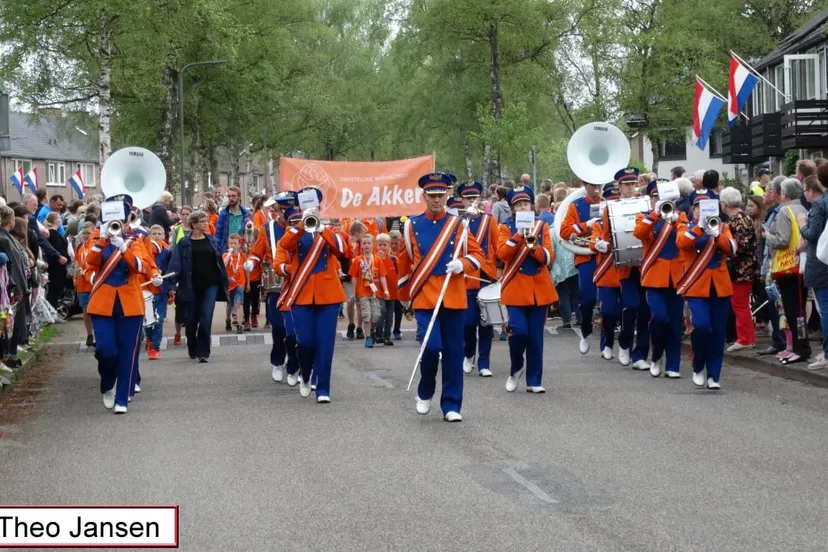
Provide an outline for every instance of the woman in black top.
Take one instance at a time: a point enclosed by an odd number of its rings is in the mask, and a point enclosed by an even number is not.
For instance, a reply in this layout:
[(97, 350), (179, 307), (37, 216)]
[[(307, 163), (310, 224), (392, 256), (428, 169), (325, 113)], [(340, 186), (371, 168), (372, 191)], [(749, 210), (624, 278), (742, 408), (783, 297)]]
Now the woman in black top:
[[(67, 272), (66, 265), (61, 265), (57, 259), (48, 259), (48, 272), (49, 280), (46, 295), (46, 299), (50, 305), (56, 308), (66, 286)], [(68, 243), (65, 237), (60, 235), (57, 229), (60, 225), (60, 215), (56, 212), (52, 212), (47, 215), (45, 227), (49, 230), (49, 234), (48, 241), (62, 257), (69, 258), (68, 247)]]
[(217, 241), (206, 233), (209, 218), (204, 211), (197, 210), (191, 213), (188, 220), (191, 230), (190, 234), (181, 239), (173, 250), (173, 255), (167, 272), (174, 275), (170, 277), (171, 285), (177, 284), (177, 296), (184, 312), (188, 352), (191, 359), (198, 358), (200, 363), (205, 363), (210, 355), (212, 318), (217, 300), (226, 300), (228, 281), (226, 272)]

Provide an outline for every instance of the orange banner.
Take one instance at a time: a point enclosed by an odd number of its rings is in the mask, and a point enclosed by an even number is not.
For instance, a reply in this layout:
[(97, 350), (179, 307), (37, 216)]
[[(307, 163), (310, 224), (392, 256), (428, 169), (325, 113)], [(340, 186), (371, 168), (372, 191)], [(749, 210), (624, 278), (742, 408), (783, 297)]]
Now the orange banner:
[(282, 157), (280, 161), (280, 181), (282, 190), (299, 190), (310, 185), (320, 188), (324, 195), (319, 215), (329, 218), (395, 217), (415, 214), (424, 210), (422, 192), (417, 183), (420, 177), (435, 170), (435, 156), (428, 156), (403, 160), (384, 162), (349, 162), (308, 160)]

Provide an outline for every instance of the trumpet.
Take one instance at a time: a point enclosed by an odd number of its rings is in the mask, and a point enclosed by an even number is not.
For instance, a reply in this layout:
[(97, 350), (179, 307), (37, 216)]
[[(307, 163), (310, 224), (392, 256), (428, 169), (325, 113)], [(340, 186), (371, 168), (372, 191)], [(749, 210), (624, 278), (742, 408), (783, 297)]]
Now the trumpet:
[(321, 221), (317, 214), (316, 208), (309, 208), (304, 211), (302, 221), (303, 227), (305, 231), (311, 233), (315, 233), (321, 230)]
[(523, 235), (524, 241), (528, 249), (532, 250), (536, 248), (538, 240), (536, 236), (532, 234), (532, 229), (526, 227), (523, 231)]
[(110, 237), (115, 237), (119, 236), (123, 233), (124, 225), (121, 221), (117, 220), (111, 220), (106, 226), (106, 230)]
[(465, 214), (467, 218), (475, 218), (480, 215), (480, 211), (475, 204), (472, 204), (465, 208)]
[(141, 210), (133, 206), (129, 215), (127, 219), (127, 225), (130, 230), (135, 230), (142, 225), (142, 215)]
[(706, 232), (718, 228), (721, 223), (720, 217), (713, 216), (715, 217), (710, 217), (705, 220), (703, 227)]
[(591, 241), (589, 238), (577, 236), (573, 234), (570, 238), (569, 243), (576, 246), (587, 248), (590, 246)]
[(661, 204), (660, 211), (660, 216), (663, 218), (672, 215), (676, 210), (675, 202), (667, 200), (669, 201), (665, 201)]

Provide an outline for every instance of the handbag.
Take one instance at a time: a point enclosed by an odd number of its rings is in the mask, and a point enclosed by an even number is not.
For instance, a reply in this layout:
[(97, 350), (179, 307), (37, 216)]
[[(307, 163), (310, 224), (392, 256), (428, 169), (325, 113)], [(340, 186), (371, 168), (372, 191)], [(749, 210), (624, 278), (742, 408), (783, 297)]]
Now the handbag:
[(778, 278), (799, 275), (799, 260), (797, 251), (801, 238), (798, 222), (791, 208), (787, 207), (791, 224), (791, 236), (788, 244), (785, 249), (779, 249), (774, 252), (771, 269), (771, 274), (773, 278)]

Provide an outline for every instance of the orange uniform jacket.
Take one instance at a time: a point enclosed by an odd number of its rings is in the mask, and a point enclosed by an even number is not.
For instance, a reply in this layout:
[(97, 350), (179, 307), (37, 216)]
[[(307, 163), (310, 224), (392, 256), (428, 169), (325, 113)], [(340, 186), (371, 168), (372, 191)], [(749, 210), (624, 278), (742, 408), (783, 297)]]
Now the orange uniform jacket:
[[(574, 201), (570, 204), (562, 222), (560, 228), (560, 238), (565, 241), (569, 241), (573, 235), (589, 239), (591, 235), (591, 229), (586, 224), (589, 218), (587, 218), (590, 206), (600, 204), (601, 198), (592, 200), (585, 196)], [(579, 255), (575, 254), (575, 265), (577, 266), (591, 260), (592, 256)], [(583, 217), (579, 215), (579, 210), (585, 216)]]
[[(615, 268), (614, 263), (611, 259), (613, 258), (611, 233), (608, 220), (607, 209), (604, 209), (603, 220), (599, 223), (594, 224), (592, 228), (592, 234), (589, 249), (596, 252), (597, 256), (597, 262), (596, 275), (605, 262), (609, 263), (609, 266), (603, 273), (595, 283), (597, 287), (601, 287), (620, 288), (620, 279), (619, 270)], [(596, 245), (599, 240), (605, 241), (609, 244), (608, 249), (606, 254), (602, 253), (597, 250)], [(629, 276), (629, 268), (627, 268), (627, 276)]]
[[(302, 288), (297, 293), (294, 305), (324, 305), (337, 304), (346, 301), (346, 296), (338, 275), (339, 264), (337, 258), (345, 254), (347, 243), (329, 227), (325, 227), (312, 241), (324, 240), (325, 246), (316, 264)], [(310, 235), (306, 234), (301, 224), (289, 227), (279, 243), (284, 250), (293, 256), (292, 264), (285, 267), (293, 278), (297, 276), (312, 244)]]
[[(558, 297), (548, 268), (554, 263), (555, 254), (551, 244), (548, 225), (539, 220), (540, 227), (537, 231), (537, 245), (524, 259), (519, 270), (501, 290), (501, 303), (506, 306), (536, 306), (549, 305), (557, 301)], [(526, 248), (522, 232), (517, 230), (513, 222), (500, 225), (497, 252), (497, 258), (504, 263), (504, 275), (508, 273), (512, 263), (517, 261), (516, 257)]]
[[(258, 227), (257, 236), (255, 241), (251, 246), (248, 252), (250, 261), (252, 259), (254, 266), (249, 277), (250, 281), (253, 282), (261, 280), (262, 274), (261, 263), (269, 261), (276, 271), (274, 259), (277, 253), (271, 250), (270, 239), (268, 235), (269, 224), (265, 226)], [(273, 228), (275, 232), (274, 241), (278, 249), (278, 244), (285, 231), (286, 227), (281, 223), (274, 221)]]
[[(87, 312), (92, 315), (112, 316), (116, 298), (119, 300), (125, 316), (144, 316), (144, 303), (141, 289), (137, 283), (139, 278), (142, 282), (149, 269), (147, 262), (147, 257), (142, 241), (131, 240), (126, 240), (127, 248), (121, 259), (102, 285), (91, 295)], [(97, 283), (97, 278), (109, 259), (117, 250), (108, 240), (98, 238), (90, 248), (87, 254), (85, 272), (93, 285)]]
[[(497, 224), (495, 219), (490, 215), (481, 215), (479, 218), (471, 222), (469, 229), (480, 247), (483, 254), (483, 263), (480, 269), (468, 275), (478, 278), (487, 279), (493, 282), (497, 280), (497, 249), (499, 237)], [(466, 278), (466, 287), (470, 290), (475, 290), (486, 284), (473, 278)]]
[(727, 225), (722, 223), (718, 238), (709, 238), (699, 225), (689, 225), (685, 222), (678, 227), (677, 245), (684, 253), (685, 267), (688, 272), (709, 239), (715, 239), (716, 243), (710, 260), (692, 285), (683, 293), (683, 297), (706, 298), (710, 296), (711, 284), (715, 286), (717, 296), (721, 298), (733, 295), (732, 284), (724, 258), (736, 255), (737, 245)]
[(398, 261), (396, 256), (389, 253), (389, 254), (384, 260), (386, 272), (386, 279), (390, 296), (390, 300), (397, 300), (399, 296), (397, 284), (398, 284)]
[(268, 219), (263, 210), (259, 209), (254, 212), (252, 220), (255, 228), (260, 228), (265, 225)]
[[(398, 257), (398, 285), (400, 301), (406, 302), (411, 301), (410, 293), (411, 279), (422, 263), (428, 260), (423, 258), (431, 249), (431, 245), (437, 238), (437, 232), (430, 231), (428, 227), (443, 228), (449, 221), (444, 219), (454, 216), (443, 212), (435, 217), (427, 213), (409, 218), (405, 224), (403, 234), (406, 245), (400, 251)], [(461, 220), (455, 234), (449, 237), (448, 243), (442, 251), (433, 266), (424, 276), (425, 280), (411, 305), (413, 309), (434, 309), (446, 276), (446, 263), (452, 259), (458, 242), (466, 231)], [(447, 309), (467, 309), (466, 279), (460, 274), (451, 276), (442, 305)], [(459, 257), (464, 266), (464, 272), (470, 274), (480, 268), (483, 262), (483, 254), (473, 235), (467, 234), (466, 256)], [(435, 234), (430, 240), (426, 241), (426, 234)]]
[(89, 293), (93, 287), (85, 276), (84, 278), (87, 254), (89, 249), (95, 243), (90, 240), (90, 241), (82, 243), (75, 252), (75, 261), (77, 269), (75, 276), (75, 287), (76, 293)]
[[(646, 273), (644, 273), (642, 264), (641, 286), (651, 288), (675, 288), (684, 273), (683, 252), (677, 247), (677, 239), (668, 238), (658, 257)], [(642, 242), (644, 259), (646, 259), (650, 251), (654, 246), (663, 222), (658, 212), (652, 210), (650, 213), (637, 215), (633, 235)], [(677, 222), (673, 223), (673, 232), (676, 233), (682, 224), (687, 224), (687, 217), (682, 211)]]

